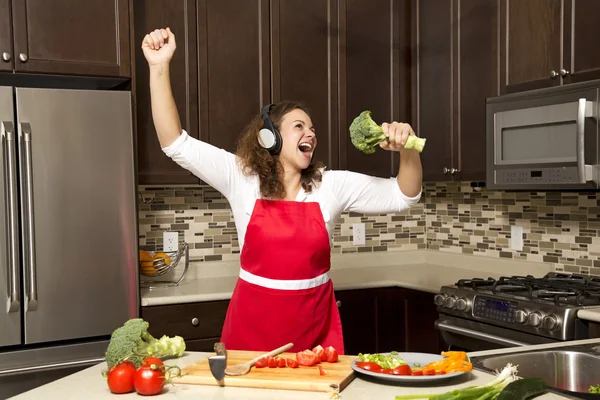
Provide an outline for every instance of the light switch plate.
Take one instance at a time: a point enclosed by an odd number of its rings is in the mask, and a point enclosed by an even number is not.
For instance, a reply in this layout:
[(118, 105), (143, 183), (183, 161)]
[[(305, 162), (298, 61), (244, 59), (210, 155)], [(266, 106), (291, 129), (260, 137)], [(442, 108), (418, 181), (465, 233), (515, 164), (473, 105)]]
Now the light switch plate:
[(163, 251), (165, 252), (176, 251), (178, 250), (178, 232), (164, 232), (163, 235)]
[(355, 223), (357, 224), (353, 224), (353, 245), (365, 245), (365, 224), (363, 223)]
[(513, 250), (518, 251), (522, 251), (523, 249), (523, 227), (515, 225), (511, 225), (511, 233), (510, 248)]

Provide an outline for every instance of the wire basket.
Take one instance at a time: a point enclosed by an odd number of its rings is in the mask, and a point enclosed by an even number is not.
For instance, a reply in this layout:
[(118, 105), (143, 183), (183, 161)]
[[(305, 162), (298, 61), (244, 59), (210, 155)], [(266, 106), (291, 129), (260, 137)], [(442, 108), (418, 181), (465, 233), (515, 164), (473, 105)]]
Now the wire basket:
[[(179, 242), (179, 247), (178, 251), (157, 252), (147, 251), (140, 251), (139, 269), (140, 275), (152, 279), (140, 279), (140, 287), (150, 288), (172, 286), (178, 286), (180, 282), (184, 279), (189, 267), (189, 250), (187, 242)], [(168, 274), (174, 271), (180, 262), (182, 257), (184, 257), (184, 268), (179, 277)], [(173, 279), (155, 279), (158, 277), (168, 278), (165, 275)]]

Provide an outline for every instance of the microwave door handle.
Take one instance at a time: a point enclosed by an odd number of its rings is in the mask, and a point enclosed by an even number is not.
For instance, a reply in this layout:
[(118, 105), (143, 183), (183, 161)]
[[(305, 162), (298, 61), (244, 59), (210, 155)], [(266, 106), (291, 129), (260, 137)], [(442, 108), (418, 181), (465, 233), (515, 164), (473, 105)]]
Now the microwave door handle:
[(577, 135), (576, 140), (577, 162), (577, 170), (579, 183), (585, 183), (590, 180), (592, 180), (591, 168), (585, 165), (585, 118), (593, 116), (593, 108), (592, 110), (593, 103), (588, 101), (584, 97), (578, 100), (578, 106), (576, 126), (576, 131)]

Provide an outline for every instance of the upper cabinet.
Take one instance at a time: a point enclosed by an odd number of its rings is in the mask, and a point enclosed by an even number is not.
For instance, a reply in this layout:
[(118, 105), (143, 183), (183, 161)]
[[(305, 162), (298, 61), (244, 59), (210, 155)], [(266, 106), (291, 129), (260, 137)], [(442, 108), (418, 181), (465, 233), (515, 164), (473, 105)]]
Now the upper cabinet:
[(413, 0), (413, 82), (413, 97), (414, 127), (421, 137), (428, 138), (422, 157), (424, 181), (469, 180), (485, 180), (485, 136), (486, 98), (498, 95), (498, 50), (497, 46), (499, 14), (496, 0), (458, 0), (441, 2), (437, 0)]
[(12, 0), (12, 9), (9, 0), (0, 0), (0, 53), (2, 57), (0, 70), (17, 72), (120, 77), (130, 77), (129, 0)]
[(600, 55), (596, 50), (597, 22), (600, 17), (600, 2), (593, 0), (501, 0), (500, 46), (501, 50), (501, 93), (509, 93), (530, 90), (600, 78)]

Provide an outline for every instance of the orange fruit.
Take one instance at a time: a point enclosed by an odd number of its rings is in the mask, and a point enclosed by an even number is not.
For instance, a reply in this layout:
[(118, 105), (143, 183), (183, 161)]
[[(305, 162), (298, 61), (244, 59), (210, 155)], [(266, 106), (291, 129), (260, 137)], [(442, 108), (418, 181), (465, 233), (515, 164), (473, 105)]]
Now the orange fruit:
[(153, 259), (150, 253), (151, 252), (140, 250), (139, 255), (140, 263), (141, 267), (153, 267)]
[(162, 252), (159, 252), (155, 254), (153, 258), (155, 260), (160, 259), (162, 258), (167, 265), (171, 262), (170, 258), (166, 253)]

